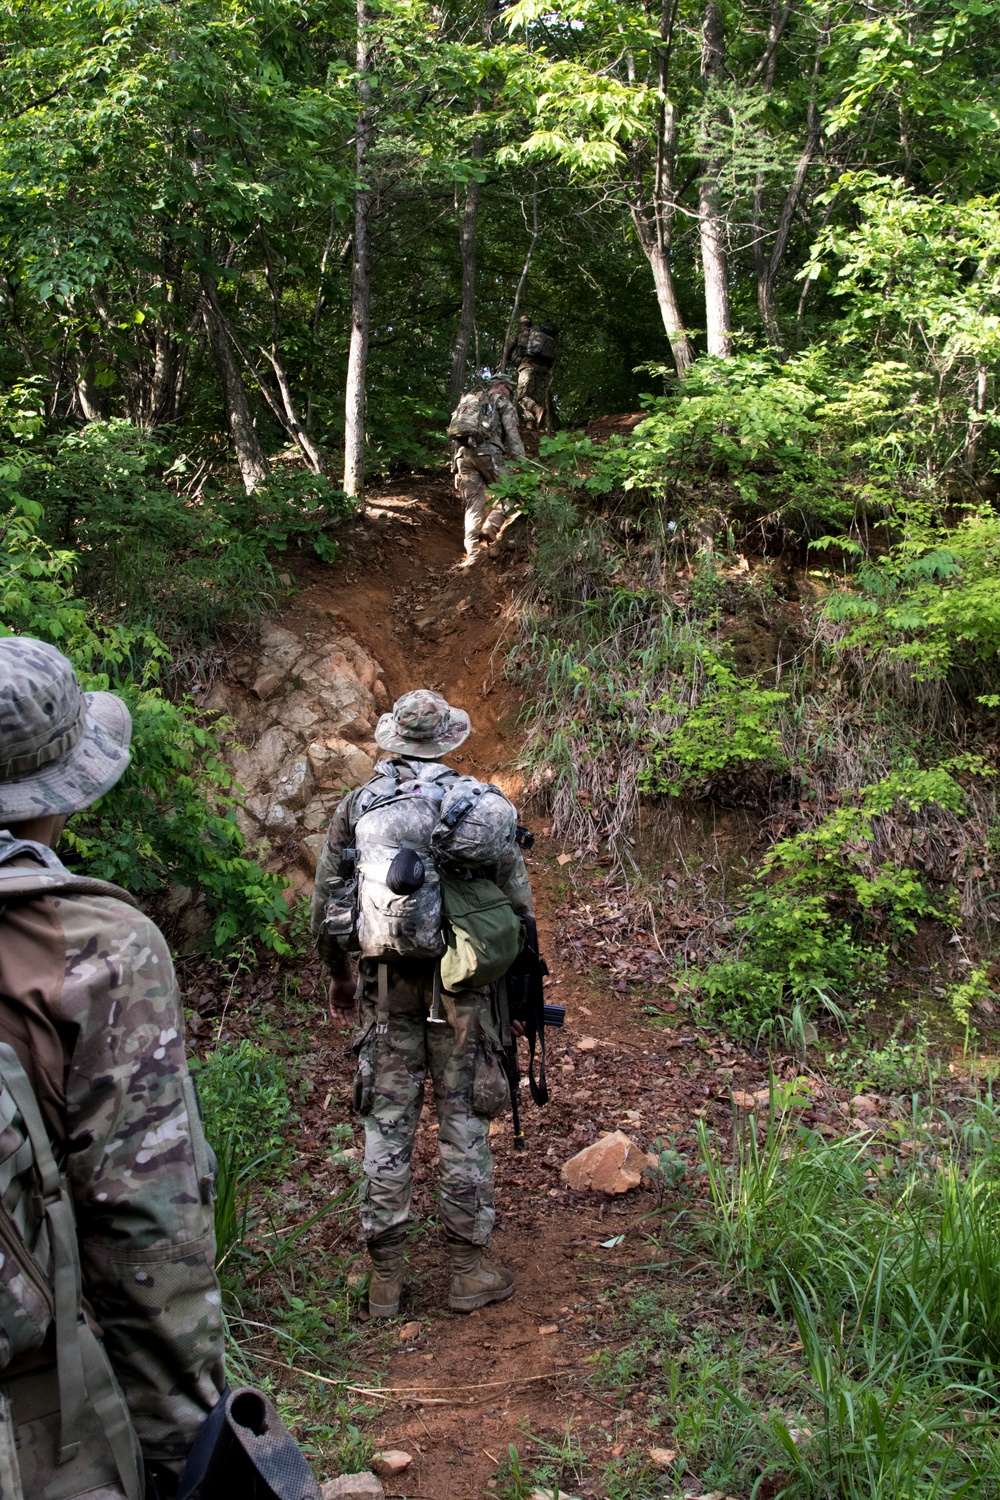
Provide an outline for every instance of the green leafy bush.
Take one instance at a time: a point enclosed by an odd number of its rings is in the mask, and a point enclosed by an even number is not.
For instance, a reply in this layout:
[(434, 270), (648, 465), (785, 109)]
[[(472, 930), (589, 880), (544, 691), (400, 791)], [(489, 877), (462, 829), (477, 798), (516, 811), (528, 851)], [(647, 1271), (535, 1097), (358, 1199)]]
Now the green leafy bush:
[(268, 484), (251, 495), (227, 487), (206, 490), (194, 503), (177, 487), (185, 478), (189, 461), (169, 452), (128, 421), (91, 422), (81, 429), (41, 435), (8, 410), (8, 430), (15, 428), (0, 489), (33, 523), (39, 539), (71, 560), (74, 584), (106, 621), (121, 621), (127, 627), (147, 626), (174, 648), (200, 648), (227, 625), (257, 619), (275, 585), (270, 556), (291, 546), (309, 546), (326, 562), (336, 556), (336, 544), (325, 529), (331, 521), (350, 513), (352, 503), (324, 477), (276, 467)]
[(243, 1038), (238, 1041), (221, 1043), (196, 1064), (196, 1078), (207, 1138), (217, 1151), (230, 1144), (240, 1159), (249, 1161), (272, 1152), (287, 1150), (287, 1128), (293, 1115), (284, 1065), (280, 1058), (266, 1048)]
[(680, 722), (653, 744), (638, 783), (643, 791), (679, 795), (684, 788), (696, 789), (729, 771), (744, 771), (751, 765), (762, 764), (777, 769), (787, 764), (781, 748), (779, 709), (787, 700), (788, 693), (764, 689), (754, 682), (739, 678), (731, 668), (707, 652), (702, 657), (703, 684), (699, 698), (691, 704), (669, 694), (652, 705), (652, 713), (678, 717)]
[(743, 911), (735, 919), (736, 942), (732, 956), (702, 968), (695, 980), (713, 1015), (735, 1035), (752, 1039), (787, 1028), (795, 1014), (807, 1018), (823, 1008), (834, 1013), (876, 991), (886, 971), (887, 944), (913, 935), (918, 919), (946, 916), (945, 897), (932, 894), (914, 869), (902, 863), (878, 863), (872, 859), (876, 820), (899, 810), (904, 817), (930, 805), (958, 811), (964, 795), (951, 767), (922, 771), (912, 767), (862, 789), (856, 804), (842, 806), (809, 829), (774, 844), (755, 873)]
[(884, 652), (888, 658), (905, 662), (916, 680), (945, 678), (956, 667), (975, 667), (983, 686), (989, 685), (1000, 644), (1000, 518), (992, 510), (976, 509), (950, 527), (918, 512), (908, 516), (905, 535), (885, 553), (862, 560), (850, 590), (837, 591), (825, 605), (826, 618), (846, 627), (841, 644), (874, 659)]
[(246, 856), (243, 838), (234, 820), (236, 789), (216, 736), (189, 700), (169, 701), (155, 684), (160, 665), (169, 659), (167, 648), (151, 630), (103, 625), (90, 607), (74, 594), (74, 554), (51, 549), (37, 534), (29, 513), (35, 508), (27, 500), (9, 513), (0, 545), (0, 634), (25, 633), (53, 642), (71, 658), (87, 688), (111, 690), (123, 696), (133, 716), (133, 748), (130, 766), (118, 784), (94, 807), (72, 819), (64, 836), (70, 862), (136, 891), (154, 890), (172, 881), (201, 888), (214, 918), (211, 938), (222, 952), (236, 936), (253, 938), (283, 952), (288, 946), (277, 925), (289, 915), (280, 879)]

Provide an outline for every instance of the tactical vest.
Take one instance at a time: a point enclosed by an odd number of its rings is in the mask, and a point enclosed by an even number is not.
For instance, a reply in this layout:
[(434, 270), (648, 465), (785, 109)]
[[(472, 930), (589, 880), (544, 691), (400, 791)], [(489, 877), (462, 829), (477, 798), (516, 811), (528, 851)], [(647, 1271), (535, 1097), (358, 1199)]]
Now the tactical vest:
[[(57, 1164), (32, 1085), (15, 1052), (5, 1040), (5, 1006), (0, 995), (0, 1495), (3, 1500), (68, 1500), (92, 1494), (142, 1500), (142, 1459), (125, 1401), (105, 1351), (86, 1319), (75, 1216), (67, 1177)], [(3, 940), (3, 914), (11, 900), (54, 894), (97, 894), (132, 901), (128, 894), (109, 884), (72, 875), (49, 848), (0, 833), (0, 944)], [(13, 862), (31, 858), (37, 870)]]

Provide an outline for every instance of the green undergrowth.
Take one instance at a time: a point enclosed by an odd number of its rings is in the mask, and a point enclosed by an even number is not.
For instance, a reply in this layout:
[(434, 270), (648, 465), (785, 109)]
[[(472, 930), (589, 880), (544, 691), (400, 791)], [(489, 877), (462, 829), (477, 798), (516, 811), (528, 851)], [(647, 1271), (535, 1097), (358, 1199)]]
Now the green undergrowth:
[[(319, 1189), (298, 1154), (300, 1111), (309, 1091), (308, 1078), (294, 1047), (284, 1046), (274, 1018), (246, 1018), (233, 1017), (244, 1035), (212, 1045), (193, 1064), (206, 1133), (217, 1159), (215, 1218), (218, 1269), (223, 1294), (230, 1382), (258, 1385), (270, 1394), (320, 1475), (333, 1475), (366, 1467), (373, 1447), (366, 1433), (373, 1413), (350, 1387), (357, 1323), (356, 1255), (351, 1232), (343, 1253), (329, 1252), (328, 1242), (354, 1226), (357, 1167), (334, 1188), (325, 1182)], [(305, 1022), (295, 983), (283, 986), (282, 1015), (287, 1023)], [(354, 1136), (350, 1125), (332, 1128), (327, 1145), (330, 1161), (342, 1164), (341, 1149)]]
[(212, 918), (208, 943), (221, 955), (248, 939), (285, 952), (289, 948), (281, 928), (289, 913), (281, 880), (254, 860), (234, 819), (240, 793), (222, 747), (232, 725), (198, 710), (191, 695), (220, 653), (219, 631), (250, 627), (274, 600), (273, 553), (308, 539), (328, 559), (336, 548), (325, 527), (348, 507), (323, 479), (291, 473), (252, 497), (225, 491), (193, 501), (180, 487), (184, 465), (125, 422), (91, 423), (83, 430), (48, 435), (40, 417), (8, 393), (0, 410), (0, 633), (31, 635), (50, 642), (70, 656), (87, 690), (110, 690), (125, 699), (133, 720), (132, 759), (124, 777), (95, 807), (71, 820), (62, 844), (72, 867), (146, 895), (173, 883), (201, 893)]
[[(522, 763), (530, 791), (567, 847), (616, 870), (648, 902), (662, 932), (678, 905), (700, 913), (704, 933), (675, 947), (673, 973), (706, 1016), (739, 1040), (805, 1047), (820, 1027), (850, 1027), (908, 983), (918, 993), (917, 965), (930, 963), (945, 1036), (968, 1045), (988, 1026), (993, 1003), (1000, 808), (995, 774), (1000, 594), (996, 516), (978, 501), (956, 505), (949, 489), (947, 444), (938, 451), (920, 411), (892, 427), (912, 374), (888, 365), (836, 370), (824, 350), (779, 365), (757, 355), (701, 364), (680, 392), (649, 401), (649, 415), (629, 437), (603, 447), (568, 433), (542, 442), (545, 470), (527, 465), (506, 481), (534, 520), (534, 574), (520, 602), (520, 630), (506, 661), (528, 702)], [(753, 830), (722, 866), (714, 847), (675, 854), (683, 817), (692, 808), (747, 811)], [(659, 853), (635, 845), (643, 801), (678, 810)]]
[(767, 1118), (739, 1116), (733, 1140), (703, 1127), (684, 1190), (675, 1190), (637, 1237), (646, 1241), (622, 1284), (601, 1289), (592, 1316), (602, 1346), (592, 1359), (594, 1390), (622, 1411), (615, 1440), (626, 1452), (609, 1459), (607, 1434), (595, 1429), (571, 1431), (561, 1447), (534, 1435), (507, 1458), (497, 1493), (521, 1500), (537, 1485), (558, 1483), (565, 1493), (645, 1500), (710, 1492), (775, 1500), (910, 1500), (1000, 1494), (1000, 1448), (996, 1436), (1000, 1382), (1000, 1286), (1000, 1116), (991, 1097), (968, 1101), (958, 1114), (919, 1101), (879, 1127), (829, 1139), (801, 1124), (793, 1089)]

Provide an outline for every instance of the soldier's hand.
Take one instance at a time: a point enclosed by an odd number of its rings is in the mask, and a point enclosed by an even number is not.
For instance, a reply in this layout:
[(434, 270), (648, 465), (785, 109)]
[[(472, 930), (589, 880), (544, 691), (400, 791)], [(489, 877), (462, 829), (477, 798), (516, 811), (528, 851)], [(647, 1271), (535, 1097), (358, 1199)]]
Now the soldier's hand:
[(354, 1025), (358, 1019), (359, 1009), (354, 978), (348, 976), (334, 976), (329, 982), (327, 994), (329, 1019), (334, 1025), (347, 1026)]

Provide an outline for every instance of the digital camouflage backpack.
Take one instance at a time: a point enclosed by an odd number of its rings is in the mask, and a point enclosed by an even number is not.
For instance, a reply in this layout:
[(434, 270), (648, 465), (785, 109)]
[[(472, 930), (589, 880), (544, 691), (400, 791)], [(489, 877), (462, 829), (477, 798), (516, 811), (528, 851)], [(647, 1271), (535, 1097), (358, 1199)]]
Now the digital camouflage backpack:
[(447, 436), (464, 445), (474, 446), (495, 441), (496, 399), (487, 390), (465, 393), (452, 415), (447, 430)]
[(441, 978), (445, 988), (458, 990), (485, 987), (501, 975), (519, 950), (519, 923), (507, 898), (487, 873), (515, 846), (516, 811), (498, 788), (459, 774), (441, 762), (423, 762), (410, 778), (402, 774), (407, 762), (380, 764), (375, 776), (356, 796), (353, 871), (341, 874), (327, 904), (323, 931), (363, 957), (381, 964), (408, 957), (442, 961)]

